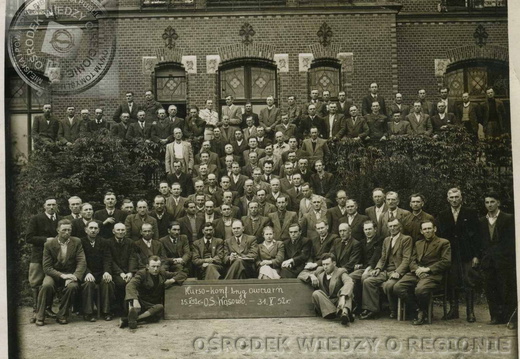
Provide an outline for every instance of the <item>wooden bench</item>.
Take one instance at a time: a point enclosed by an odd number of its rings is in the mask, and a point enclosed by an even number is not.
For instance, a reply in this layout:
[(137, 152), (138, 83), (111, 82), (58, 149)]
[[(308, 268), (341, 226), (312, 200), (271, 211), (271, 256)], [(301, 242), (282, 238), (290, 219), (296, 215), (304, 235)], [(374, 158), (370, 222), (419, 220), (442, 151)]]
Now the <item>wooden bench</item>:
[(283, 317), (302, 317), (315, 316), (311, 295), (314, 290), (311, 286), (307, 285), (296, 279), (262, 280), (255, 279), (233, 280), (206, 280), (187, 279), (182, 286), (173, 286), (165, 291), (165, 319), (198, 319), (221, 318), (260, 318)]

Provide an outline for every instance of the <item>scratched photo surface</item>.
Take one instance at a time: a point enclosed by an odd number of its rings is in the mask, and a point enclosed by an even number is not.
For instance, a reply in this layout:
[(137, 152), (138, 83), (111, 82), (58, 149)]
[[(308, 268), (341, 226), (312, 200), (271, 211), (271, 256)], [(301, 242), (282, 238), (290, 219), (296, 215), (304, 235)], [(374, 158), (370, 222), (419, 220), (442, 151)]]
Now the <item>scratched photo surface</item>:
[(339, 358), (347, 356), (355, 358), (517, 358), (518, 350), (512, 133), (514, 108), (509, 41), (515, 41), (509, 18), (516, 9), (508, 0), (6, 0), (5, 71), (9, 358), (207, 358)]

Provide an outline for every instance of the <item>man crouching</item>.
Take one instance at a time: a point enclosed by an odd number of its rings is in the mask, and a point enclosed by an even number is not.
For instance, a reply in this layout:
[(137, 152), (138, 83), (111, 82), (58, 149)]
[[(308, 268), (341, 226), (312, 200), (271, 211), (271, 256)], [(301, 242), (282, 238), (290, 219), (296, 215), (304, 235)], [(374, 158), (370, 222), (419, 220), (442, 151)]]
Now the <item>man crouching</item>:
[(171, 286), (175, 283), (181, 284), (186, 278), (185, 272), (180, 272), (174, 273), (165, 271), (161, 269), (161, 259), (157, 256), (150, 256), (146, 268), (137, 272), (136, 274), (126, 286), (126, 293), (125, 300), (129, 303), (128, 318), (121, 318), (120, 329), (127, 326), (131, 329), (136, 329), (139, 321), (147, 321), (154, 322), (159, 320), (164, 310), (163, 301), (165, 287)]
[(348, 275), (346, 269), (337, 267), (335, 254), (329, 253), (325, 253), (322, 257), (322, 267), (319, 267), (314, 274), (309, 277), (313, 286), (318, 289), (313, 292), (312, 297), (316, 312), (326, 319), (333, 319), (339, 315), (341, 318), (341, 324), (348, 326), (354, 319), (352, 312), (352, 303), (353, 281)]

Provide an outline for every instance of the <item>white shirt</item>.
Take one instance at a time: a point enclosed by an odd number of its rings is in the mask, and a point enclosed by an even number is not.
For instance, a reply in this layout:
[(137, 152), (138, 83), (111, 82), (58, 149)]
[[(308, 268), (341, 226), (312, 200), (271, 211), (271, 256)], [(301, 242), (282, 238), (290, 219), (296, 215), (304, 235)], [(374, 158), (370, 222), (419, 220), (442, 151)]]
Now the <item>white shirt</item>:
[(151, 248), (152, 244), (152, 240), (151, 239), (148, 241), (143, 238), (143, 242), (145, 243), (148, 248)]
[(487, 219), (490, 225), (494, 225), (497, 220), (499, 213), (500, 215), (500, 210), (498, 210), (495, 216), (490, 216), (489, 212), (486, 216)]
[(451, 209), (454, 219), (454, 220), (456, 224), (460, 211), (460, 207), (456, 208), (451, 207)]
[(394, 247), (396, 242), (400, 235), (400, 234), (399, 232), (396, 236), (392, 237), (391, 248), (393, 248)]
[(384, 205), (382, 205), (379, 207), (375, 206), (375, 212), (377, 221), (379, 221), (381, 216), (383, 212)]

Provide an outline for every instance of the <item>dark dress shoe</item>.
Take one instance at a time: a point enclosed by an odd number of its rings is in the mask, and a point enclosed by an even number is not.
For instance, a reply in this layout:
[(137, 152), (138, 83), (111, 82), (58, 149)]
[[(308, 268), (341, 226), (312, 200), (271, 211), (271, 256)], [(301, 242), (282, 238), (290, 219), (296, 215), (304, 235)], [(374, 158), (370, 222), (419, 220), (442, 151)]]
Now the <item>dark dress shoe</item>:
[(467, 322), (472, 323), (476, 321), (476, 317), (475, 317), (474, 313), (469, 313), (467, 316)]
[(450, 308), (450, 309), (446, 316), (444, 317), (443, 315), (442, 319), (444, 320), (448, 320), (457, 319), (459, 318), (459, 313), (458, 309), (456, 309)]
[(341, 315), (341, 324), (345, 326), (349, 326), (350, 324), (350, 317), (351, 315), (349, 310), (348, 309), (344, 309)]
[(128, 327), (128, 318), (125, 317), (121, 317), (120, 320), (119, 324), (119, 328), (124, 328)]
[(134, 307), (132, 307), (129, 309), (128, 320), (128, 324), (130, 329), (136, 329), (137, 327), (137, 320), (138, 316), (137, 311)]
[(36, 322), (36, 315), (33, 315), (30, 319), (30, 323), (33, 324)]
[(37, 320), (35, 317), (35, 324), (38, 326), (44, 326), (44, 320)]
[(361, 316), (360, 319), (366, 320), (369, 319), (375, 319), (376, 317), (376, 313), (369, 311), (368, 310), (366, 314)]
[(56, 320), (56, 322), (63, 325), (68, 324), (68, 322), (67, 318), (63, 318), (57, 317)]
[(417, 318), (413, 320), (412, 324), (415, 325), (422, 325), (426, 323), (426, 317), (422, 311), (419, 311), (417, 315)]
[(83, 317), (85, 321), (94, 322), (96, 322), (96, 318), (91, 314), (86, 314), (88, 315), (84, 315)]
[(53, 310), (49, 307), (47, 308), (46, 308), (45, 312), (45, 316), (51, 318), (56, 318), (56, 313), (52, 311)]

